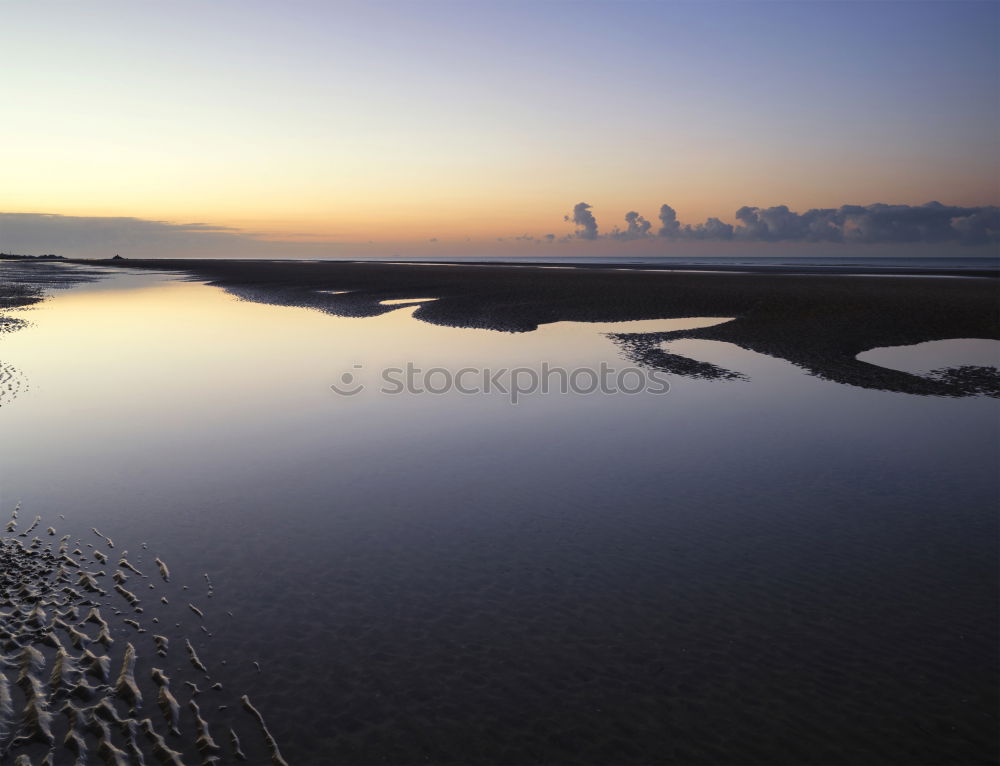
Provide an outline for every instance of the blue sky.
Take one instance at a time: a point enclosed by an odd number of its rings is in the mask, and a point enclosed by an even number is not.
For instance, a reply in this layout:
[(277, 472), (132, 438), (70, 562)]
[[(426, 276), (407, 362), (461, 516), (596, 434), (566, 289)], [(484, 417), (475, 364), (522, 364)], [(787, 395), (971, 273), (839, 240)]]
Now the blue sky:
[(877, 203), (919, 205), (934, 200), (957, 206), (997, 205), (1000, 173), (1000, 4), (955, 2), (503, 2), (293, 2), (51, 3), (5, 5), (1, 12), (6, 63), (0, 94), (10, 113), (0, 126), (0, 160), (6, 170), (0, 212), (140, 219), (234, 227), (257, 239), (347, 244), (489, 241), (501, 237), (573, 233), (562, 217), (585, 200), (608, 231), (632, 209), (653, 220), (664, 202), (692, 225), (714, 216), (732, 224), (738, 207), (787, 205), (794, 210)]

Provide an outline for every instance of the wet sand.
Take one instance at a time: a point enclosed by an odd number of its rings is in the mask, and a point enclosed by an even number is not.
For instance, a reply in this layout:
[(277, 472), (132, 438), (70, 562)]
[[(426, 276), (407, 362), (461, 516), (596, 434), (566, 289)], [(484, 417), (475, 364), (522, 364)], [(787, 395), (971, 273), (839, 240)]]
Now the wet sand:
[[(191, 640), (167, 621), (165, 607), (172, 601), (212, 598), (211, 579), (206, 574), (207, 591), (180, 584), (170, 588), (169, 568), (157, 557), (155, 571), (145, 555), (146, 546), (133, 554), (116, 548), (114, 540), (94, 527), (84, 535), (62, 534), (61, 519), (23, 518), (15, 508), (0, 543), (0, 760), (18, 757), (17, 763), (89, 763), (88, 755), (109, 764), (178, 764), (246, 761), (286, 765), (263, 717), (246, 695), (234, 696), (220, 679), (226, 679), (226, 669), (211, 670), (202, 663)], [(208, 639), (224, 619), (187, 604), (199, 617), (197, 643)]]
[(706, 378), (733, 377), (735, 373), (664, 352), (659, 344), (682, 337), (723, 341), (788, 361), (817, 377), (866, 388), (937, 396), (1000, 395), (1000, 378), (993, 369), (980, 367), (938, 371), (927, 377), (884, 368), (856, 360), (857, 354), (877, 347), (907, 345), (951, 338), (1000, 339), (996, 278), (952, 278), (960, 272), (910, 270), (895, 277), (875, 268), (880, 277), (838, 273), (836, 267), (818, 267), (807, 275), (782, 267), (709, 272), (597, 266), (554, 269), (538, 265), (390, 263), (386, 262), (298, 262), (207, 260), (131, 260), (123, 261), (77, 261), (82, 264), (184, 272), (223, 288), (242, 299), (273, 304), (310, 307), (341, 316), (376, 316), (398, 308), (385, 302), (427, 296), (413, 316), (435, 324), (527, 333), (544, 323), (560, 321), (604, 322), (701, 316), (735, 316), (735, 321), (713, 327), (652, 335), (625, 334), (614, 337), (630, 360), (675, 374)]
[[(205, 603), (214, 596), (210, 575), (188, 579), (198, 586), (171, 582), (169, 566), (157, 557), (148, 560), (146, 543), (132, 555), (116, 546), (113, 538), (92, 527), (88, 533), (63, 534), (63, 517), (44, 520), (38, 514), (29, 521), (16, 507), (0, 536), (0, 762), (56, 764), (60, 763), (161, 764), (250, 762), (280, 766), (286, 763), (260, 712), (247, 697), (228, 693), (229, 679), (240, 677), (225, 668), (207, 668), (190, 640), (202, 645), (225, 620), (189, 602)], [(101, 279), (105, 272), (44, 262), (7, 261), (0, 272), (0, 332), (12, 332), (27, 326), (30, 320), (6, 312), (28, 308), (44, 300), (47, 292)], [(8, 404), (29, 384), (15, 367), (0, 360), (0, 406)], [(197, 615), (196, 625), (179, 620), (172, 602)]]

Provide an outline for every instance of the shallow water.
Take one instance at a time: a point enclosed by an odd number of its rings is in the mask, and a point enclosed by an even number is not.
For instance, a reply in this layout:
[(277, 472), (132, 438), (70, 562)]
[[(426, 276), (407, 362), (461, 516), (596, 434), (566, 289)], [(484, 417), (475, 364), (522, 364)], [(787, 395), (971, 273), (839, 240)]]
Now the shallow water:
[(932, 341), (906, 346), (898, 346), (873, 349), (858, 355), (859, 360), (889, 368), (916, 374), (925, 374), (936, 369), (969, 366), (991, 367), (1000, 368), (1000, 341), (988, 339), (963, 338), (938, 341)]
[[(0, 363), (20, 371), (23, 388), (0, 408), (0, 509), (22, 502), (22, 517), (63, 515), (79, 535), (95, 526), (129, 550), (148, 548), (205, 602), (202, 573), (214, 583), (209, 639), (182, 603), (170, 616), (186, 629), (206, 666), (227, 666), (227, 686), (250, 693), (290, 763), (971, 763), (996, 758), (998, 401), (923, 397), (848, 387), (811, 377), (787, 363), (714, 341), (674, 340), (668, 350), (742, 373), (746, 380), (669, 379), (669, 393), (527, 393), (515, 405), (506, 393), (386, 394), (378, 389), (386, 368), (509, 369), (627, 367), (608, 332), (653, 332), (718, 323), (726, 317), (604, 325), (557, 323), (523, 335), (434, 326), (413, 319), (414, 304), (374, 318), (340, 318), (309, 310), (241, 302), (222, 290), (161, 275), (125, 273), (59, 293), (32, 309), (9, 312), (31, 324), (0, 339)], [(357, 395), (336, 394), (347, 372)]]

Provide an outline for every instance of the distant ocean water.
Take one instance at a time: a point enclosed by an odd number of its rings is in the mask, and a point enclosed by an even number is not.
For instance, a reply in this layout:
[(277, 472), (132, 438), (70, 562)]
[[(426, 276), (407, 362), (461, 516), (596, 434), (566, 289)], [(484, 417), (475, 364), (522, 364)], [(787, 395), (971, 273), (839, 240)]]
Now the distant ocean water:
[(887, 270), (912, 269), (940, 269), (973, 270), (1000, 269), (1000, 254), (984, 256), (882, 256), (878, 257), (864, 256), (658, 256), (644, 257), (622, 256), (523, 256), (509, 257), (487, 256), (469, 256), (444, 258), (422, 256), (381, 258), (376, 260), (407, 262), (477, 262), (588, 264), (628, 265), (683, 267), (706, 267), (721, 266), (827, 268), (834, 267), (883, 268)]

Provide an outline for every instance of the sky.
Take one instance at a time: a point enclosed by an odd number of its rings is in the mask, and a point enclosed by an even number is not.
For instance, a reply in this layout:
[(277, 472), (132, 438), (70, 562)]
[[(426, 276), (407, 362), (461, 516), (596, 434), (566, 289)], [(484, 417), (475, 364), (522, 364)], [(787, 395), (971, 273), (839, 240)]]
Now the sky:
[[(659, 253), (714, 242), (813, 242), (814, 235), (761, 234), (739, 209), (788, 207), (792, 212), (885, 204), (913, 220), (909, 207), (936, 201), (956, 211), (954, 233), (902, 233), (896, 220), (888, 237), (829, 214), (842, 237), (820, 236), (827, 245), (910, 243), (996, 245), (994, 211), (1000, 196), (1000, 2), (486, 2), (263, 2), (256, 0), (169, 3), (36, 1), (0, 5), (4, 62), (0, 75), (0, 250), (97, 254), (118, 246), (132, 254), (347, 256), (396, 253), (488, 254), (504, 248), (533, 254), (540, 246)], [(659, 237), (663, 204), (675, 211), (680, 234)], [(645, 235), (624, 236), (630, 211), (651, 223)], [(598, 226), (573, 222), (582, 202)]]

